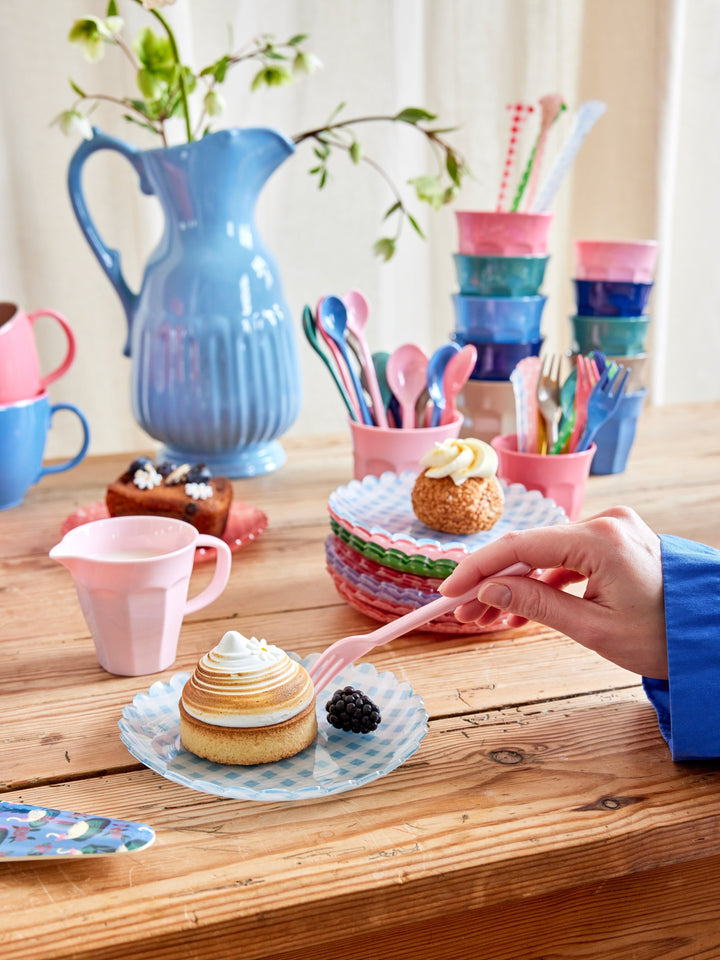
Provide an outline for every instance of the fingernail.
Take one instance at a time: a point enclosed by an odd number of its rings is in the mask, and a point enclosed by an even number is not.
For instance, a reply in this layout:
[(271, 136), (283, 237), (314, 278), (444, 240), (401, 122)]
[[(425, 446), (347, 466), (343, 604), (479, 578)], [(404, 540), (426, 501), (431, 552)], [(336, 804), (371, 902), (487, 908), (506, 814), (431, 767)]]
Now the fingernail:
[(484, 603), (502, 610), (506, 610), (511, 602), (512, 596), (511, 591), (506, 585), (490, 582), (481, 587), (478, 594), (478, 599)]

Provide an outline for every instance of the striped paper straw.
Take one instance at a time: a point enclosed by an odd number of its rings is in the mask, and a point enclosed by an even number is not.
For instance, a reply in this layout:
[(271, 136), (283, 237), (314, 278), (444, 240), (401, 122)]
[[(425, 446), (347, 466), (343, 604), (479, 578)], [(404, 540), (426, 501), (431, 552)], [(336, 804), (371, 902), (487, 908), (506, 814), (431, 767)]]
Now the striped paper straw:
[(516, 102), (506, 105), (506, 109), (512, 111), (509, 140), (496, 207), (496, 212), (502, 212), (504, 207), (508, 188), (516, 160), (518, 139), (523, 125), (529, 116), (535, 109), (533, 105)]

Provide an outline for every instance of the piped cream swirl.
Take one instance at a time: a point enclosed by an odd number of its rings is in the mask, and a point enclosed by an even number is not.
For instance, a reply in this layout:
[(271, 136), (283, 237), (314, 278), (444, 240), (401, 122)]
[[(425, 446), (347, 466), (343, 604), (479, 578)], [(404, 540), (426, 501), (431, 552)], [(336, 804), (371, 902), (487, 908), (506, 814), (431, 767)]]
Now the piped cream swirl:
[(421, 465), (426, 468), (425, 475), (432, 479), (450, 477), (457, 486), (472, 477), (488, 479), (496, 475), (498, 463), (497, 455), (492, 446), (478, 439), (472, 438), (464, 439), (450, 439), (435, 443), (434, 448), (427, 452), (420, 461)]
[(188, 714), (201, 721), (217, 726), (243, 728), (262, 727), (283, 722), (297, 715), (311, 703), (314, 695), (314, 687), (305, 669), (279, 648), (255, 637), (248, 639), (236, 631), (228, 631), (215, 648), (203, 656), (182, 691), (182, 703)]

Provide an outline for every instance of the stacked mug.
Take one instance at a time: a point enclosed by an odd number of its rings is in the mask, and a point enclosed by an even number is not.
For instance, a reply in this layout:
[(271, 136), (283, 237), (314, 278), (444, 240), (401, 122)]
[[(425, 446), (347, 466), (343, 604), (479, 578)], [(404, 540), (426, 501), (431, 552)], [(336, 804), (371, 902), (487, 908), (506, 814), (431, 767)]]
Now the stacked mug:
[[(27, 314), (14, 303), (2, 302), (0, 306), (0, 469), (2, 476), (0, 487), (0, 511), (21, 504), (28, 489), (45, 475), (71, 469), (84, 458), (89, 442), (89, 428), (85, 417), (77, 407), (67, 403), (50, 404), (47, 392), (48, 385), (60, 378), (71, 367), (75, 354), (75, 338), (66, 318), (52, 310), (42, 309)], [(78, 453), (64, 462), (42, 466), (47, 437), (54, 415), (61, 410), (68, 410), (75, 414), (81, 422), (83, 439)], [(64, 360), (51, 372), (42, 377), (35, 339), (34, 323), (42, 316), (49, 316), (58, 322), (65, 336), (66, 346)]]
[(658, 245), (656, 241), (619, 241), (575, 240), (575, 292), (577, 313), (571, 318), (575, 352), (587, 355), (595, 350), (601, 351), (608, 362), (614, 361), (630, 371), (625, 392), (617, 412), (599, 432), (596, 438), (597, 451), (590, 469), (593, 474), (623, 473), (634, 440), (637, 424), (647, 392), (645, 376), (648, 357), (646, 344), (651, 318), (646, 312), (653, 284)]
[(458, 251), (453, 257), (459, 289), (453, 296), (455, 322), (453, 339), (462, 346), (472, 343), (477, 349), (477, 363), (457, 402), (465, 418), (460, 436), (474, 436), (487, 441), (496, 435), (515, 432), (515, 401), (510, 375), (518, 362), (526, 357), (539, 355), (542, 341), (540, 328), (546, 297), (539, 293), (548, 261), (547, 240), (553, 214), (488, 211), (456, 211), (459, 238)]

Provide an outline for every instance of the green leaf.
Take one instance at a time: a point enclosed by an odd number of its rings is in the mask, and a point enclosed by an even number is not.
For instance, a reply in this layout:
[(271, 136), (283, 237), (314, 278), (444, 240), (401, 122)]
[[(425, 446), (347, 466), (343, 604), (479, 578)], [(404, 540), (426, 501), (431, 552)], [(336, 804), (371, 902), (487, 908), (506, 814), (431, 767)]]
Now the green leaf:
[(425, 235), (418, 223), (415, 219), (411, 214), (407, 213), (407, 218), (410, 223), (415, 230), (422, 239), (426, 239)]
[(136, 78), (137, 86), (145, 98), (149, 100), (156, 100), (164, 94), (167, 90), (167, 82), (161, 77), (152, 71), (143, 67), (137, 71)]
[(206, 67), (200, 71), (200, 76), (206, 76), (211, 75), (219, 83), (223, 83), (226, 77), (227, 71), (230, 65), (230, 55), (225, 55), (214, 63)]
[(374, 245), (373, 250), (374, 254), (382, 259), (386, 262), (392, 258), (395, 252), (396, 246), (395, 240), (388, 237), (382, 237)]
[(71, 87), (73, 91), (81, 97), (84, 98), (87, 96), (83, 90), (71, 79), (73, 78), (68, 78)]
[(461, 175), (455, 154), (451, 151), (449, 151), (446, 158), (446, 169), (452, 181), (459, 186), (461, 182)]
[(291, 46), (296, 46), (306, 41), (310, 36), (306, 34), (296, 34), (287, 41), (287, 44)]
[(422, 108), (409, 107), (404, 109), (395, 115), (394, 120), (409, 123), (416, 124), (422, 121), (427, 121), (436, 119), (436, 115), (430, 113)]
[(129, 114), (124, 114), (123, 119), (150, 131), (151, 132), (156, 135), (160, 135), (160, 131), (158, 130), (149, 123), (144, 122)]
[(382, 220), (386, 220), (393, 214), (403, 206), (400, 199), (390, 206), (383, 216)]
[(349, 154), (351, 159), (355, 164), (359, 163), (362, 158), (362, 149), (360, 143), (355, 140), (350, 144), (349, 150)]
[(319, 178), (318, 189), (322, 189), (325, 185), (327, 181), (328, 177), (328, 173), (327, 168), (324, 167), (321, 173)]
[(328, 126), (330, 126), (334, 120), (339, 114), (346, 106), (346, 102), (344, 101), (337, 106), (331, 114), (328, 120)]
[(117, 16), (119, 15), (119, 12), (116, 0), (109, 0), (106, 12), (106, 18)]

